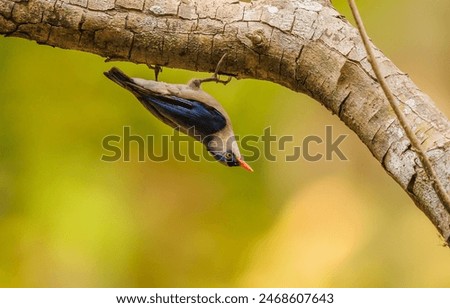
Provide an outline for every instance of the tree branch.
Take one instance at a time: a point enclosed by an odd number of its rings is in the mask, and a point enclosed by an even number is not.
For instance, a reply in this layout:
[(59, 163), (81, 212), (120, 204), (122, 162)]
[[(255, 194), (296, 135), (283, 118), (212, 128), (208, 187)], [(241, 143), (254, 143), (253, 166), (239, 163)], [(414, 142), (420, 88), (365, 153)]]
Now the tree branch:
[(400, 123), (412, 145), (414, 150), (420, 159), (423, 166), (440, 200), (449, 212), (450, 210), (450, 198), (438, 176), (437, 176), (433, 166), (426, 155), (419, 140), (414, 133), (404, 114), (402, 112), (394, 95), (390, 89), (381, 71), (377, 61), (367, 33), (358, 9), (354, 0), (348, 0), (351, 10), (356, 22), (367, 53), (369, 62), (371, 65), (377, 79), (387, 99), (395, 113)]
[[(233, 0), (202, 1), (198, 0), (64, 0), (30, 0), (26, 2), (0, 0), (0, 33), (34, 40), (41, 44), (95, 53), (110, 59), (205, 71), (213, 71), (221, 56), (228, 53), (220, 70), (238, 78), (252, 78), (272, 81), (296, 91), (308, 94), (334, 113), (359, 136), (382, 166), (409, 195), (416, 204), (432, 221), (446, 241), (450, 244), (450, 214), (438, 197), (416, 153), (384, 95), (367, 59), (358, 31), (331, 7), (328, 0), (261, 0), (250, 3)], [(437, 174), (446, 191), (450, 192), (450, 123), (427, 95), (418, 89), (416, 85), (375, 47), (375, 57), (380, 64), (382, 73)]]

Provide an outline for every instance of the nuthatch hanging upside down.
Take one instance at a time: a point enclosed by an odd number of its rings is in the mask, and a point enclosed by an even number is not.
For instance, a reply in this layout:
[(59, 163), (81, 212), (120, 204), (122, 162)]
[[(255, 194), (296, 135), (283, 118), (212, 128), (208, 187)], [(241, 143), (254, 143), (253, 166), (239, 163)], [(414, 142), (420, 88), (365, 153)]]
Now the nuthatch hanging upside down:
[(106, 77), (133, 93), (142, 104), (157, 118), (168, 125), (194, 138), (203, 143), (216, 160), (223, 164), (231, 167), (240, 166), (249, 171), (253, 171), (251, 167), (242, 160), (235, 138), (230, 119), (223, 107), (210, 95), (200, 88), (202, 82), (213, 81), (224, 83), (229, 82), (220, 80), (216, 75), (222, 58), (213, 76), (205, 79), (193, 79), (187, 85), (167, 83), (137, 78), (131, 78), (116, 68), (104, 73)]

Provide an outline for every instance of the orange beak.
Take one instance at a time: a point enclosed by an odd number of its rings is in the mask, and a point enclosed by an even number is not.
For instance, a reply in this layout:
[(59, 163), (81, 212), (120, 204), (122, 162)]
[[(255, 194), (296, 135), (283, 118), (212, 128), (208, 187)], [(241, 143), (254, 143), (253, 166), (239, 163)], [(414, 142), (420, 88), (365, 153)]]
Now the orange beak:
[(244, 161), (240, 158), (237, 158), (238, 161), (241, 167), (242, 167), (246, 170), (250, 172), (254, 172), (252, 168)]

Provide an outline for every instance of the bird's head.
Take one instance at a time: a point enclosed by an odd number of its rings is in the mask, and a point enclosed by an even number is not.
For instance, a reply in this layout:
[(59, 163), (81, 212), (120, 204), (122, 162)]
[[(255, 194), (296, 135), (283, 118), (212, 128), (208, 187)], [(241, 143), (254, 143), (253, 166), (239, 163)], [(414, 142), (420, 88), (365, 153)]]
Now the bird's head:
[(207, 149), (217, 161), (227, 166), (231, 167), (240, 166), (248, 171), (253, 172), (253, 170), (241, 157), (237, 144), (235, 140), (230, 140), (224, 144), (220, 139), (216, 138), (211, 138), (206, 145)]
[(240, 166), (247, 170), (248, 171), (253, 172), (253, 169), (239, 156), (231, 151), (228, 151), (224, 152), (211, 152), (214, 158), (219, 162), (229, 167)]

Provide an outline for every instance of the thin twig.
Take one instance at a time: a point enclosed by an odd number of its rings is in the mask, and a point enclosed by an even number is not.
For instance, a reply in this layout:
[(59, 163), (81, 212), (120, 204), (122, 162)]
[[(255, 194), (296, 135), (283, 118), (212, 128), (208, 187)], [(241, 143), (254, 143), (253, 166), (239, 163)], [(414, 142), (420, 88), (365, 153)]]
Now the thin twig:
[(442, 183), (438, 177), (420, 142), (409, 125), (406, 117), (400, 109), (397, 101), (381, 72), (381, 71), (377, 62), (360, 14), (354, 0), (348, 0), (350, 7), (358, 28), (368, 56), (368, 59), (377, 78), (379, 83), (385, 94), (389, 102), (414, 149), (422, 163), (427, 174), (440, 200), (447, 210), (450, 212), (450, 198), (445, 189)]

